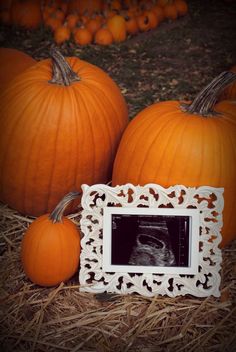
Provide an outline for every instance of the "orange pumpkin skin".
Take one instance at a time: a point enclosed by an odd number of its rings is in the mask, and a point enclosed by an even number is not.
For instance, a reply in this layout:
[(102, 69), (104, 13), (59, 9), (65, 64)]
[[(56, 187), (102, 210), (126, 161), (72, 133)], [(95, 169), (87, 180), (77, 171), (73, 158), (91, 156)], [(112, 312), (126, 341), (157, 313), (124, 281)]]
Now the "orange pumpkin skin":
[(74, 29), (73, 34), (74, 42), (79, 45), (83, 46), (84, 45), (88, 45), (92, 43), (93, 37), (92, 33), (86, 28), (80, 27)]
[(66, 19), (67, 27), (71, 29), (72, 31), (76, 26), (77, 22), (79, 21), (79, 17), (78, 14), (74, 13), (67, 15)]
[(101, 24), (100, 20), (94, 18), (90, 18), (86, 23), (85, 26), (91, 33), (92, 35), (96, 35), (95, 34), (101, 26)]
[(80, 77), (80, 81), (74, 82), (67, 86), (59, 84), (53, 84), (49, 82), (52, 78), (52, 63), (50, 59), (42, 60), (12, 81), (0, 97), (0, 199), (11, 207), (25, 214), (37, 216), (50, 212), (64, 195), (72, 189), (80, 189), (81, 184), (106, 183), (111, 179), (112, 166), (120, 138), (128, 122), (128, 116), (127, 105), (117, 85), (106, 73), (99, 68), (75, 57), (66, 59), (74, 71)]
[(188, 5), (186, 1), (184, 0), (174, 0), (174, 4), (177, 10), (178, 16), (185, 16), (188, 12)]
[(126, 31), (127, 33), (133, 35), (137, 33), (139, 29), (137, 21), (137, 18), (134, 16), (127, 16), (125, 17)]
[(127, 33), (126, 30), (126, 23), (124, 17), (120, 15), (115, 15), (112, 17), (107, 19), (107, 26), (110, 31), (112, 34), (115, 42), (122, 42), (126, 40)]
[(235, 198), (236, 192), (236, 165), (235, 161), (236, 145), (236, 118), (225, 112), (219, 117), (211, 117), (205, 118), (200, 115), (190, 114), (182, 111), (178, 101), (168, 101), (154, 104), (143, 110), (131, 121), (123, 135), (117, 153), (114, 164), (112, 180), (113, 186), (129, 183), (144, 185), (148, 183), (157, 183), (164, 187), (180, 184), (190, 187), (207, 186), (224, 187), (224, 196), (225, 204), (223, 213), (222, 246), (224, 246), (236, 237), (236, 202)]
[(55, 29), (54, 34), (54, 41), (59, 45), (70, 39), (71, 33), (70, 27), (69, 29), (66, 24), (63, 25)]
[(102, 1), (100, 0), (70, 0), (68, 3), (68, 12), (70, 13), (76, 11), (80, 14), (82, 14), (86, 13), (89, 15), (91, 15), (96, 12), (101, 12), (102, 10)]
[(167, 3), (169, 4), (165, 5), (163, 9), (165, 18), (171, 20), (176, 20), (178, 16), (177, 8), (176, 7), (174, 4), (175, 3)]
[(42, 15), (40, 1), (38, 0), (13, 0), (12, 3), (10, 12), (11, 14), (11, 20), (12, 24), (29, 29), (34, 29), (39, 27), (42, 22)]
[(154, 8), (153, 6), (152, 10), (156, 15), (159, 23), (161, 23), (164, 19), (165, 17), (163, 7), (162, 7), (159, 5), (154, 5)]
[(75, 224), (72, 221), (65, 217), (62, 218), (62, 222), (54, 223), (49, 219), (49, 214), (46, 214), (39, 217), (30, 225), (23, 237), (21, 248), (21, 259), (24, 271), (28, 278), (34, 283), (43, 286), (53, 286), (67, 280), (72, 277), (78, 268), (80, 251), (80, 236)]
[[(236, 82), (234, 82), (227, 87), (225, 89), (222, 93), (219, 99), (220, 100), (236, 100)], [(231, 67), (230, 71), (235, 72), (236, 74), (236, 65), (235, 65)]]
[(36, 63), (36, 61), (32, 57), (25, 53), (19, 50), (11, 48), (0, 48), (0, 91), (2, 91), (9, 83), (15, 76), (22, 72), (29, 67), (30, 67)]
[(108, 28), (99, 28), (94, 37), (94, 42), (97, 44), (106, 46), (112, 44), (113, 42), (113, 37), (111, 33)]
[(232, 100), (223, 100), (219, 102), (215, 105), (215, 110), (221, 113), (225, 113), (229, 114), (236, 119), (236, 101)]

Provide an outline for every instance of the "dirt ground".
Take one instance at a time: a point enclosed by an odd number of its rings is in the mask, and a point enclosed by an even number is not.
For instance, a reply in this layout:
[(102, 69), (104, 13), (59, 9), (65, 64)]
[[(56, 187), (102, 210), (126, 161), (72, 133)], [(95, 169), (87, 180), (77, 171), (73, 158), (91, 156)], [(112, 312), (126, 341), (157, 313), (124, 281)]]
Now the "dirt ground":
[[(64, 55), (70, 56), (75, 55), (98, 66), (108, 73), (118, 84), (128, 103), (131, 118), (135, 116), (137, 112), (154, 102), (165, 100), (191, 99), (210, 81), (222, 71), (226, 70), (236, 63), (236, 1), (210, 0), (199, 1), (195, 0), (189, 0), (189, 14), (174, 21), (166, 21), (162, 23), (154, 30), (131, 37), (121, 44), (114, 44), (108, 47), (97, 46), (93, 44), (82, 48), (76, 45), (71, 41), (62, 45), (61, 50)], [(13, 47), (23, 50), (37, 59), (49, 57), (49, 48), (54, 45), (51, 33), (43, 27), (36, 31), (26, 31), (13, 28), (0, 27), (0, 46)]]

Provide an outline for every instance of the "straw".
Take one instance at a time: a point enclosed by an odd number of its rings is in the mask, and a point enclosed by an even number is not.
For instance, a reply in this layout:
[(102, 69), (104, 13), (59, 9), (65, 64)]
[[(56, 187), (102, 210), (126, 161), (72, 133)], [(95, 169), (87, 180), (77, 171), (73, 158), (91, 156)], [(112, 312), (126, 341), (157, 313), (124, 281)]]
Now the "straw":
[[(1, 204), (0, 210), (0, 344), (4, 351), (38, 352), (42, 351), (53, 352), (62, 351), (75, 352), (79, 351), (114, 352), (157, 352), (161, 351), (190, 352), (203, 352), (232, 351), (236, 343), (236, 326), (235, 322), (236, 310), (235, 298), (236, 288), (235, 280), (236, 270), (236, 240), (222, 250), (223, 261), (221, 274), (222, 278), (221, 291), (221, 297), (217, 298), (211, 296), (206, 298), (199, 298), (189, 295), (172, 298), (166, 296), (144, 297), (135, 294), (127, 295), (93, 294), (79, 291), (78, 273), (67, 282), (51, 288), (40, 287), (30, 282), (25, 275), (22, 269), (20, 259), (20, 246), (23, 234), (33, 219), (21, 215)], [(77, 225), (79, 224), (80, 212), (69, 216)]]

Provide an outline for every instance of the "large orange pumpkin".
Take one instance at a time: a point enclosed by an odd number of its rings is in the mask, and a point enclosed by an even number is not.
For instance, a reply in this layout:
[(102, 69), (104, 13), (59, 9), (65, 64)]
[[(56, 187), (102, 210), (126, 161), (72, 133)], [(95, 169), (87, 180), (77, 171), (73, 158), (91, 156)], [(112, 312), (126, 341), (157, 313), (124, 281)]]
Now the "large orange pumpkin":
[(21, 245), (21, 259), (24, 271), (29, 279), (36, 284), (43, 286), (53, 286), (58, 284), (71, 278), (78, 268), (80, 255), (80, 234), (75, 224), (69, 219), (63, 215), (63, 211), (68, 204), (80, 194), (77, 192), (71, 192), (64, 197), (51, 214), (46, 214), (41, 216), (34, 220), (24, 234)]
[(105, 183), (111, 180), (112, 166), (120, 138), (128, 122), (127, 105), (116, 83), (103, 71), (99, 68), (75, 57), (64, 59), (58, 51), (53, 51), (53, 59), (47, 59), (43, 60), (16, 77), (8, 86), (0, 97), (0, 200), (22, 213), (37, 216), (51, 211), (63, 195), (74, 189), (80, 189), (81, 184)]
[(222, 246), (226, 244), (236, 236), (236, 164), (235, 160), (236, 154), (236, 114), (227, 111), (227, 107), (225, 103), (221, 114), (212, 113), (212, 108), (216, 99), (216, 93), (236, 77), (236, 73), (226, 72), (221, 75), (202, 91), (190, 105), (183, 107), (179, 101), (167, 101), (154, 104), (144, 109), (132, 120), (124, 133), (118, 149), (114, 164), (112, 181), (113, 185), (130, 183), (142, 185), (153, 182), (165, 187), (180, 184), (190, 187), (207, 186), (224, 187), (224, 193), (225, 205), (223, 215), (224, 223), (222, 233)]
[(32, 57), (25, 53), (19, 50), (11, 48), (0, 48), (0, 91), (2, 91), (9, 83), (12, 79), (27, 68), (31, 66), (37, 62)]

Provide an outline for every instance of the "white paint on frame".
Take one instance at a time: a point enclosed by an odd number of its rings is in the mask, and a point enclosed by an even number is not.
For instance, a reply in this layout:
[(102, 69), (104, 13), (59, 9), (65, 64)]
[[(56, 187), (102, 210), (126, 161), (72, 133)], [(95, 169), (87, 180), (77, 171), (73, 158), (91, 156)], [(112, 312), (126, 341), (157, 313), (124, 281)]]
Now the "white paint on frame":
[[(112, 187), (102, 184), (96, 184), (91, 186), (82, 185), (83, 192), (81, 201), (82, 211), (80, 225), (82, 235), (81, 240), (80, 268), (79, 273), (80, 291), (96, 293), (106, 292), (110, 293), (129, 294), (137, 293), (144, 296), (165, 295), (172, 297), (189, 294), (198, 297), (204, 297), (212, 295), (216, 297), (220, 295), (220, 286), (221, 278), (220, 274), (222, 258), (221, 250), (219, 246), (221, 239), (221, 229), (223, 225), (222, 213), (224, 204), (223, 195), (223, 188), (216, 188), (208, 186), (194, 187), (187, 187), (183, 185), (177, 185), (165, 188), (157, 184), (148, 184), (144, 186), (136, 186), (129, 184)], [(113, 213), (130, 215), (135, 207), (133, 216), (144, 216), (143, 214), (150, 216), (156, 211), (165, 217), (173, 211), (176, 215), (185, 216), (187, 211), (191, 223), (189, 236), (190, 242), (189, 262), (187, 268), (181, 265), (137, 265), (137, 269), (143, 272), (136, 272), (135, 261), (123, 267), (119, 264), (116, 269), (111, 260), (112, 252), (111, 226), (109, 220)], [(187, 274), (179, 272), (186, 269)], [(195, 232), (198, 225), (198, 236)], [(166, 273), (158, 273), (164, 269)], [(146, 244), (138, 237), (141, 243)]]

